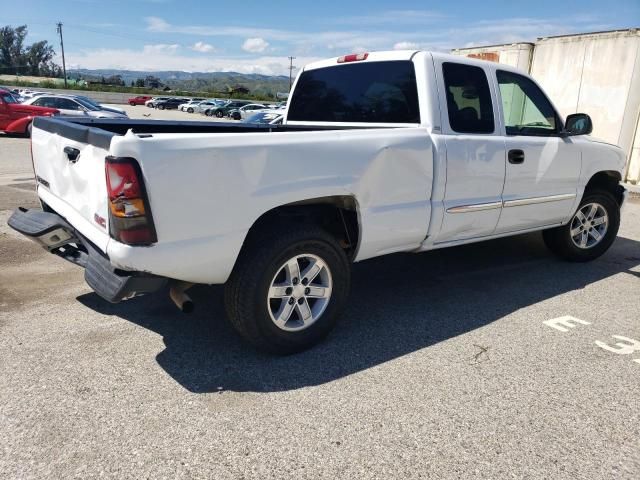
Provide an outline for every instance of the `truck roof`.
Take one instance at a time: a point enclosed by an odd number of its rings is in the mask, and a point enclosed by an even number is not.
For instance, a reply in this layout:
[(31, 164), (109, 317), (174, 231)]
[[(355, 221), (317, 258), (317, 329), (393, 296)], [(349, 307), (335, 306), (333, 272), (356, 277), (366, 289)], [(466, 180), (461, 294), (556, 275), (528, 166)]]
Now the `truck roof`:
[[(439, 59), (450, 60), (451, 62), (460, 63), (481, 65), (494, 64), (493, 62), (457, 55), (439, 52), (422, 50), (396, 50), (392, 51), (366, 52), (367, 57), (363, 60), (358, 60), (361, 62), (393, 61), (410, 60), (418, 53), (425, 53)], [(340, 56), (318, 61), (305, 65), (302, 71), (312, 70), (320, 68), (330, 67), (340, 64), (349, 64), (349, 62), (342, 63), (338, 61), (345, 56)], [(501, 69), (517, 71), (518, 70), (505, 65), (501, 64)]]

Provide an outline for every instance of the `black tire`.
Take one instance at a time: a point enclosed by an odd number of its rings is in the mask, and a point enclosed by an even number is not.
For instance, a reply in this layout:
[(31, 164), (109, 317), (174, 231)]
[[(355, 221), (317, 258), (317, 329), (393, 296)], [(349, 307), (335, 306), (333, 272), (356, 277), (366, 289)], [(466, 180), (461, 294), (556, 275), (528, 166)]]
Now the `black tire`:
[(134, 102), (129, 102), (130, 106), (136, 106), (136, 103)]
[(187, 111), (188, 113), (192, 113), (194, 112), (193, 108), (189, 107), (188, 109), (187, 107)]
[(31, 138), (32, 132), (32, 122), (30, 122), (25, 128), (23, 135), (24, 138)]
[(211, 110), (206, 110), (205, 113), (205, 115), (210, 117), (211, 115), (212, 117), (213, 113)]
[[(620, 207), (613, 195), (607, 191), (594, 189), (590, 191), (586, 191), (576, 213), (566, 225), (559, 227), (543, 231), (543, 239), (547, 247), (556, 255), (566, 260), (574, 262), (585, 262), (593, 260), (604, 254), (610, 247), (614, 241), (618, 232), (620, 221)], [(589, 248), (581, 248), (575, 244), (571, 237), (570, 233), (575, 217), (582, 207), (592, 203), (596, 203), (602, 206), (606, 213), (608, 218), (608, 223), (606, 232), (603, 239), (600, 242)]]
[(165, 108), (165, 106), (163, 105), (159, 105), (156, 107), (160, 110), (164, 110)]
[[(258, 349), (280, 355), (292, 354), (309, 348), (321, 341), (333, 328), (344, 305), (349, 292), (351, 271), (349, 260), (335, 238), (319, 227), (312, 225), (303, 225), (295, 228), (288, 226), (277, 230), (255, 232), (247, 239), (225, 288), (225, 304), (228, 320), (236, 331), (247, 341)], [(324, 310), (316, 320), (303, 330), (289, 331), (279, 328), (272, 319), (269, 310), (268, 293), (272, 281), (284, 263), (298, 255), (310, 254), (321, 258), (328, 267), (333, 282), (331, 296)]]
[(222, 118), (224, 116), (224, 112), (220, 110), (219, 110), (215, 112), (215, 116), (218, 118)]

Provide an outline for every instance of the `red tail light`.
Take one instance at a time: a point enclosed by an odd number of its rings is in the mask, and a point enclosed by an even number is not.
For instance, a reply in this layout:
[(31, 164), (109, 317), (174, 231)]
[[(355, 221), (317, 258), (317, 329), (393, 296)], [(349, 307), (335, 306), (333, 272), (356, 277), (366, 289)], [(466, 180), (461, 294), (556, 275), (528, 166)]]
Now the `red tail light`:
[(362, 61), (367, 59), (369, 54), (367, 53), (360, 53), (358, 54), (352, 54), (343, 56), (338, 58), (337, 63), (345, 63), (358, 61)]
[(109, 207), (110, 231), (112, 238), (129, 245), (147, 245), (157, 242), (157, 238), (149, 204), (140, 168), (136, 160), (132, 158), (109, 157), (106, 160), (105, 168)]

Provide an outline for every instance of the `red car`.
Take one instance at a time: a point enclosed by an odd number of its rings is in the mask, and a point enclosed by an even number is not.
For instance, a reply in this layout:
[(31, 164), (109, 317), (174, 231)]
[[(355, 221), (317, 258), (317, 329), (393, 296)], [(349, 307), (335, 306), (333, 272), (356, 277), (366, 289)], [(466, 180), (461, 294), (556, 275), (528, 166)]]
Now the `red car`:
[(146, 101), (150, 100), (153, 97), (149, 96), (137, 96), (128, 99), (128, 103), (132, 106), (140, 105), (144, 105)]
[(6, 133), (30, 135), (33, 118), (37, 116), (50, 116), (58, 114), (58, 110), (53, 108), (25, 105), (18, 103), (10, 92), (0, 88), (0, 130)]

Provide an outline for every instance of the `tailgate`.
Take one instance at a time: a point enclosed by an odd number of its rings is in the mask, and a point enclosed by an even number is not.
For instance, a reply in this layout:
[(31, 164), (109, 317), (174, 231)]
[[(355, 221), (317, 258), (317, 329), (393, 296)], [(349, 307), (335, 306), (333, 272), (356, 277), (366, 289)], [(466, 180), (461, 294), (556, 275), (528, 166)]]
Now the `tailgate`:
[(32, 133), (32, 152), (35, 172), (38, 183), (38, 194), (41, 199), (69, 222), (72, 226), (104, 252), (109, 240), (109, 231), (107, 193), (105, 174), (105, 161), (113, 133), (56, 119), (45, 119), (37, 118)]

